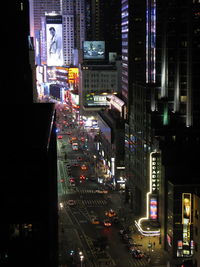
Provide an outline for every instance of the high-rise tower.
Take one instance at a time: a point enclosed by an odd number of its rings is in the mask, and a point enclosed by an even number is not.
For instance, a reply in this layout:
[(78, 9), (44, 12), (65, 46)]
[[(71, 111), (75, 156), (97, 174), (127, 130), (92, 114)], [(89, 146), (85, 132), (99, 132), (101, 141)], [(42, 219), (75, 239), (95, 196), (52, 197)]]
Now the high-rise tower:
[[(166, 135), (176, 138), (176, 135), (180, 134), (181, 130), (188, 128), (195, 129), (200, 127), (200, 115), (199, 111), (200, 95), (200, 91), (198, 87), (198, 81), (200, 65), (198, 36), (199, 32), (198, 27), (200, 18), (198, 10), (200, 5), (199, 1), (185, 1), (180, 4), (179, 1), (141, 0), (130, 1), (128, 0), (121, 0), (122, 6), (121, 12), (122, 16), (122, 94), (123, 100), (127, 103), (126, 146), (127, 177), (129, 178), (132, 195), (137, 199), (137, 203), (141, 203), (140, 207), (144, 205), (143, 201), (149, 185), (148, 176), (148, 161), (150, 153), (154, 148), (158, 148), (161, 140), (166, 140)], [(131, 203), (135, 203), (133, 199)]]

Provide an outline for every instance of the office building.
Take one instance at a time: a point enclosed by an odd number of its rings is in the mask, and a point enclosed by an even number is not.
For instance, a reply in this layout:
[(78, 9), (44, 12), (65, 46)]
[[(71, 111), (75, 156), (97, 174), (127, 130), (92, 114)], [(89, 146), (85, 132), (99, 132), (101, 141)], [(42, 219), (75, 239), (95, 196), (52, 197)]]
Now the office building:
[[(125, 160), (127, 183), (126, 191), (127, 197), (134, 214), (139, 217), (138, 228), (145, 222), (155, 225), (155, 233), (160, 228), (161, 237), (160, 241), (164, 247), (166, 243), (166, 226), (167, 214), (165, 214), (168, 188), (165, 183), (171, 178), (176, 176), (177, 166), (175, 157), (173, 168), (168, 166), (167, 162), (163, 160), (167, 154), (170, 158), (167, 147), (172, 142), (177, 149), (175, 155), (183, 159), (178, 152), (180, 148), (177, 144), (182, 144), (185, 157), (185, 161), (180, 161), (180, 166), (190, 160), (190, 152), (188, 155), (186, 144), (191, 135), (194, 142), (189, 144), (193, 155), (195, 147), (199, 145), (200, 113), (199, 115), (200, 92), (198, 86), (198, 77), (197, 70), (200, 64), (198, 38), (199, 12), (199, 1), (185, 1), (181, 3), (177, 1), (130, 1), (122, 0), (122, 98), (127, 106), (125, 129)], [(194, 172), (192, 163), (188, 168), (192, 174), (181, 178), (182, 190)], [(181, 254), (173, 254), (172, 259), (180, 257), (182, 260), (188, 257), (187, 254), (192, 245)], [(174, 243), (173, 250), (178, 249)], [(176, 177), (172, 182), (176, 185)], [(170, 170), (171, 176), (167, 175)], [(190, 243), (193, 240), (191, 236)]]
[(81, 65), (80, 76), (80, 83), (79, 87), (80, 103), (82, 109), (86, 111), (97, 111), (110, 105), (106, 99), (108, 95), (116, 94), (120, 91), (119, 85), (118, 74), (120, 70), (120, 65), (116, 63), (114, 64), (105, 64), (105, 62), (101, 62), (95, 61), (93, 63), (84, 61), (85, 62)]
[(56, 12), (60, 12), (61, 7), (60, 6), (60, 1), (54, 0), (49, 1), (45, 0), (29, 0), (29, 4), (30, 10), (29, 14), (30, 24), (30, 35), (33, 37), (35, 37), (35, 33), (38, 31), (40, 31), (42, 27), (41, 22), (41, 17), (45, 17), (45, 13), (52, 13), (53, 11)]
[(74, 30), (75, 41), (74, 45), (76, 49), (80, 49), (82, 48), (82, 44), (85, 39), (85, 4), (83, 0), (74, 0), (76, 1), (68, 0), (62, 0), (61, 5), (61, 11), (63, 15), (65, 15), (69, 16), (69, 15), (73, 16), (74, 20)]
[(90, 41), (95, 40), (97, 41), (102, 40), (106, 40), (106, 50), (109, 52), (115, 52), (119, 55), (121, 55), (121, 16), (120, 12), (121, 4), (120, 0), (115, 0), (107, 1), (103, 0), (99, 1), (91, 0), (85, 0), (85, 7), (86, 35), (85, 39)]

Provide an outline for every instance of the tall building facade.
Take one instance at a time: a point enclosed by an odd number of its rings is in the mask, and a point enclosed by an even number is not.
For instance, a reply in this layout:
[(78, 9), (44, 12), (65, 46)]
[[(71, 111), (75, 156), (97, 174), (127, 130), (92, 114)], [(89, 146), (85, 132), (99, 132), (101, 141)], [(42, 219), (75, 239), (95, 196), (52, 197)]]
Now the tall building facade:
[(69, 16), (73, 16), (74, 23), (73, 27), (74, 26), (73, 30), (74, 32), (74, 48), (76, 49), (80, 49), (82, 48), (82, 44), (85, 39), (85, 1), (81, 0), (74, 0), (76, 1), (70, 0), (62, 0), (61, 3), (61, 11), (63, 15)]
[[(137, 199), (137, 206), (144, 207), (146, 204), (141, 200), (144, 199), (149, 187), (148, 170), (149, 155), (154, 149), (159, 148), (159, 140), (163, 138), (167, 133), (174, 136), (178, 133), (177, 124), (180, 128), (199, 128), (200, 119), (199, 114), (200, 92), (197, 81), (199, 76), (198, 70), (200, 62), (199, 57), (199, 45), (197, 40), (199, 35), (198, 27), (199, 23), (199, 1), (185, 1), (180, 4), (179, 1), (169, 1), (166, 3), (157, 0), (135, 1), (122, 0), (121, 13), (122, 19), (122, 98), (127, 105), (125, 143), (126, 147), (127, 178), (130, 183), (129, 186), (132, 193), (132, 205)], [(134, 209), (138, 214), (143, 209), (139, 210), (135, 206)]]
[(29, 5), (30, 9), (29, 13), (30, 23), (30, 32), (31, 36), (35, 37), (35, 31), (41, 30), (41, 17), (45, 17), (45, 13), (51, 13), (52, 11), (59, 12), (60, 12), (60, 1), (58, 0), (29, 0)]
[[(108, 1), (102, 0), (98, 1), (92, 0), (85, 0), (85, 9), (86, 31), (86, 40), (106, 40), (106, 47), (107, 51), (111, 52), (115, 52), (119, 55), (121, 55), (121, 15), (120, 11), (121, 7), (121, 0), (114, 0)], [(109, 14), (114, 14), (112, 16)]]

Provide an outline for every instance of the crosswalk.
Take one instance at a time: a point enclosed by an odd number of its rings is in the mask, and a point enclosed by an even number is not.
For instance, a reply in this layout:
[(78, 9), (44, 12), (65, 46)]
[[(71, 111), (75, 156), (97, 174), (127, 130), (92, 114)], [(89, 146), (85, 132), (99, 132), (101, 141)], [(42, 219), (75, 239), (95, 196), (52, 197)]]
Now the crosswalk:
[(97, 190), (95, 189), (78, 189), (79, 194), (96, 194), (97, 192)]
[(141, 267), (141, 266), (145, 267), (149, 267), (151, 265), (148, 264), (146, 259), (144, 258), (140, 259), (127, 259), (128, 261), (128, 265), (134, 267)]
[(103, 206), (107, 205), (107, 201), (103, 199), (102, 200), (96, 199), (79, 199), (78, 201), (77, 199), (77, 204), (79, 205), (83, 205), (89, 207), (96, 207)]

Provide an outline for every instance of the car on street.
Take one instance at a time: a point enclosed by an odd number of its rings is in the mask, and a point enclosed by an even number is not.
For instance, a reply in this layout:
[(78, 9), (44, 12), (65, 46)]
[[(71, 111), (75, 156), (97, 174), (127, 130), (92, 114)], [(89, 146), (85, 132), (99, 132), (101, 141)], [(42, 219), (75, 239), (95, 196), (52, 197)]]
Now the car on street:
[(86, 177), (84, 175), (80, 175), (80, 180), (86, 180)]
[(141, 259), (145, 257), (144, 253), (140, 250), (139, 249), (135, 250), (132, 254), (133, 258), (137, 259)]
[(67, 205), (71, 206), (75, 206), (76, 205), (76, 201), (74, 200), (68, 200), (67, 203)]
[(84, 164), (82, 165), (81, 166), (81, 170), (87, 170), (87, 166)]
[(112, 222), (108, 219), (104, 219), (103, 221), (103, 225), (106, 227), (111, 227), (112, 226)]
[(132, 238), (130, 234), (125, 234), (121, 236), (121, 241), (122, 239), (123, 243), (129, 244), (130, 240), (132, 240)]
[(129, 253), (131, 254), (135, 253), (135, 252), (137, 249), (137, 247), (133, 246), (128, 246), (127, 248)]
[(58, 135), (57, 139), (58, 138), (59, 139), (63, 139), (63, 136), (62, 135)]
[(98, 217), (94, 217), (91, 219), (91, 223), (94, 224), (100, 224), (100, 221)]
[(73, 187), (77, 186), (76, 185), (74, 181), (69, 183), (71, 184), (70, 185)]
[(117, 216), (117, 213), (112, 209), (111, 209), (105, 212), (106, 217), (107, 216), (110, 218)]

